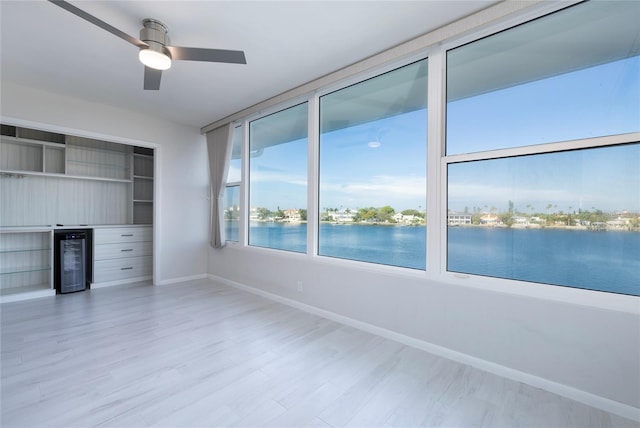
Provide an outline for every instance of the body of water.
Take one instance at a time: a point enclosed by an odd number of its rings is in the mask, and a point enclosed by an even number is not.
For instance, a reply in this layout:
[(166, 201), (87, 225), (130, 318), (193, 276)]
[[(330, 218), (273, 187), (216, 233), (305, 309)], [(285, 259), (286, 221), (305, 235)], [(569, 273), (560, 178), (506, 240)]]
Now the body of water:
[[(625, 294), (640, 295), (640, 233), (630, 232), (594, 231), (555, 229), (527, 229), (471, 227), (449, 227), (448, 232), (448, 271), (598, 290)], [(426, 262), (426, 227), (420, 227), (352, 224), (340, 225), (323, 223), (320, 227), (319, 255), (425, 270)], [(306, 224), (252, 223), (248, 237), (252, 245), (306, 253)]]

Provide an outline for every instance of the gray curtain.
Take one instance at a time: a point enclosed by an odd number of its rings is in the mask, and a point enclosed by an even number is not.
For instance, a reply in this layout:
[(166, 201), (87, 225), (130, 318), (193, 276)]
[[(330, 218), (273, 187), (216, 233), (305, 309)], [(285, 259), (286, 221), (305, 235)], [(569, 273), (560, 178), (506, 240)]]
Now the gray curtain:
[(224, 199), (225, 183), (228, 171), (229, 161), (232, 146), (233, 124), (230, 123), (221, 127), (215, 129), (206, 133), (209, 163), (210, 183), (210, 245), (214, 248), (221, 248), (226, 244), (224, 221)]

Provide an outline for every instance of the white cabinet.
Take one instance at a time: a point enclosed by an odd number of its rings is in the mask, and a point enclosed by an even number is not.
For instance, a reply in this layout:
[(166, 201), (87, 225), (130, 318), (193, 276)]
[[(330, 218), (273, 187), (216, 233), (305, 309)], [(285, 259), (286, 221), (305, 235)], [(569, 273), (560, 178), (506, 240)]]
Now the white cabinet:
[(129, 282), (151, 279), (152, 275), (152, 226), (123, 226), (121, 227), (113, 227), (95, 228), (93, 236), (93, 280), (92, 287), (96, 288), (102, 286), (112, 285)]

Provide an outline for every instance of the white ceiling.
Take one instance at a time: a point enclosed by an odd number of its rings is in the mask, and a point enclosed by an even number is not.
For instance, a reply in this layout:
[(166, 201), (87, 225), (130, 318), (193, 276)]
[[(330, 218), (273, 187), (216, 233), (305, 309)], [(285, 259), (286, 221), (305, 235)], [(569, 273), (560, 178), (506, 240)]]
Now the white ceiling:
[(448, 1), (191, 1), (71, 1), (78, 7), (134, 37), (138, 37), (142, 18), (156, 18), (168, 26), (172, 45), (181, 46), (245, 50), (248, 65), (177, 61), (163, 75), (159, 92), (142, 90), (143, 66), (138, 61), (136, 47), (46, 1), (12, 1), (0, 0), (1, 83), (10, 82), (134, 110), (190, 126), (200, 127), (295, 87), (423, 34), (496, 3), (492, 0)]

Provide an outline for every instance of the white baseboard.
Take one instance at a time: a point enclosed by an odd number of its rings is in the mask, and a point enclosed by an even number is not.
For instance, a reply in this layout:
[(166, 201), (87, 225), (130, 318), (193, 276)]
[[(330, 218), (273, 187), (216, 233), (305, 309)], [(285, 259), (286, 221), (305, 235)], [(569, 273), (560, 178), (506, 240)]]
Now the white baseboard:
[(310, 305), (221, 277), (209, 273), (208, 278), (235, 288), (255, 294), (340, 323), (437, 355), (514, 381), (521, 382), (576, 401), (601, 410), (629, 419), (640, 422), (640, 409), (563, 384), (524, 372), (503, 366), (498, 364), (402, 334)]
[(173, 278), (165, 280), (155, 282), (154, 286), (155, 285), (168, 285), (173, 284), (190, 281), (209, 278), (209, 274), (199, 274), (197, 275), (187, 276), (183, 277)]

